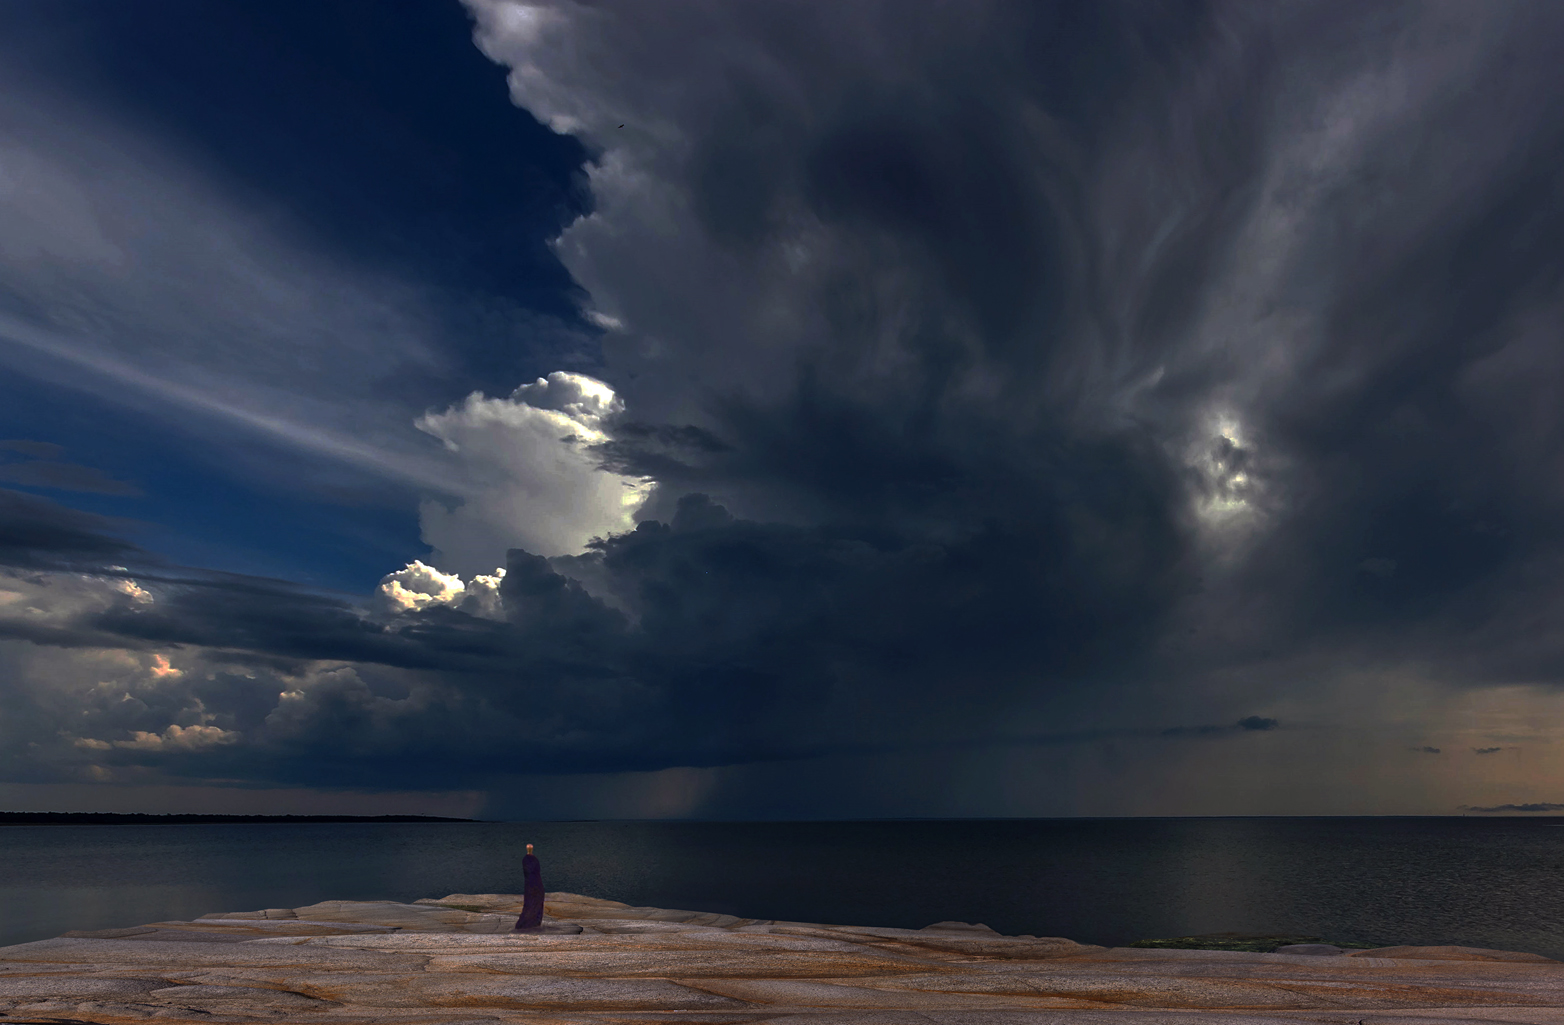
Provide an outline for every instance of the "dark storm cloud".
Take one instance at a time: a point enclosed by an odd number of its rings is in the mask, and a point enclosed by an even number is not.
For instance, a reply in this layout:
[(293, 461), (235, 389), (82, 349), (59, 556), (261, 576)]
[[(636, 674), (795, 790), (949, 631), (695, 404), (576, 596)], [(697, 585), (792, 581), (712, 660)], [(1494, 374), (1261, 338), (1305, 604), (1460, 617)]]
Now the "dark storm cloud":
[[(449, 782), (502, 772), (602, 772), (895, 752), (1129, 742), (1281, 745), (1291, 733), (1258, 711), (1308, 705), (1343, 673), (1417, 664), (1459, 685), (1564, 681), (1558, 568), (1564, 565), (1564, 363), (1555, 341), (1564, 330), (1564, 108), (1544, 101), (1564, 86), (1564, 15), (1545, 5), (1139, 3), (734, 5), (560, 2), (528, 15), (497, 0), (472, 0), (484, 51), (513, 67), (517, 100), (593, 148), (594, 213), (566, 230), (557, 247), (608, 330), (603, 371), (628, 408), (603, 422), (604, 465), (660, 485), (638, 528), (553, 560), (512, 550), (494, 619), (435, 605), (382, 618), (345, 599), (270, 584), (145, 582), (156, 600), (90, 608), (69, 621), (83, 631), (251, 659), (277, 698), (216, 723), (240, 739), (167, 732), (151, 713), (100, 739), (116, 764), (304, 782)], [(225, 707), (215, 684), (201, 707)]]
[[(1118, 652), (1136, 652), (1136, 638), (1169, 596), (1156, 588), (1157, 567), (1135, 567), (1117, 580), (1106, 580), (1074, 552), (1067, 524), (1041, 520), (1027, 533), (999, 527), (942, 543), (882, 529), (803, 527), (735, 520), (703, 495), (682, 498), (670, 524), (647, 520), (635, 532), (605, 540), (575, 565), (564, 564), (634, 617), (632, 666), (659, 699), (662, 720), (648, 742), (708, 763), (788, 756), (799, 749), (868, 743), (942, 743), (989, 735), (988, 716), (1012, 692), (1018, 674), (1046, 678), (1094, 666), (1110, 671)], [(503, 590), (510, 615), (517, 563), (514, 555)], [(1106, 606), (1121, 614), (1117, 622), (1102, 614)], [(962, 692), (960, 680), (983, 683)]]
[[(1555, 416), (1563, 368), (1550, 341), (1564, 326), (1557, 254), (1564, 248), (1564, 115), (1537, 99), (1559, 88), (1564, 26), (1552, 8), (1444, 5), (978, 4), (908, 16), (902, 5), (734, 9), (713, 25), (702, 7), (605, 4), (589, 19), (567, 4), (507, 35), (488, 0), (473, 0), (487, 52), (519, 68), (517, 99), (602, 141), (691, 205), (690, 242), (648, 232), (615, 210), (672, 209), (605, 174), (612, 239), (588, 224), (568, 236), (598, 301), (629, 325), (608, 351), (631, 411), (677, 410), (686, 418), (620, 435), (604, 449), (611, 466), (664, 480), (667, 495), (705, 489), (748, 517), (876, 525), (912, 536), (1028, 535), (1027, 521), (1071, 523), (1079, 507), (1118, 502), (1098, 548), (1055, 529), (1054, 551), (1091, 584), (1119, 573), (1203, 593), (1183, 608), (1202, 628), (1167, 673), (1188, 679), (1215, 665), (1323, 651), (1382, 666), (1434, 651), (1452, 682), (1555, 681), (1564, 671), (1564, 638), (1514, 624), (1564, 597), (1537, 567), (1564, 558), (1564, 495), (1556, 485), (1564, 428)], [(793, 332), (786, 336), (728, 303), (726, 292), (764, 298)], [(623, 121), (670, 125), (656, 146), (599, 131)], [(1236, 527), (1209, 527), (1210, 508), (1241, 509)], [(1244, 555), (1220, 568), (1197, 540)], [(1091, 632), (1120, 614), (1100, 605)], [(723, 39), (696, 54), (682, 39)], [(721, 443), (680, 444), (678, 430)], [(743, 270), (710, 270), (711, 253)]]

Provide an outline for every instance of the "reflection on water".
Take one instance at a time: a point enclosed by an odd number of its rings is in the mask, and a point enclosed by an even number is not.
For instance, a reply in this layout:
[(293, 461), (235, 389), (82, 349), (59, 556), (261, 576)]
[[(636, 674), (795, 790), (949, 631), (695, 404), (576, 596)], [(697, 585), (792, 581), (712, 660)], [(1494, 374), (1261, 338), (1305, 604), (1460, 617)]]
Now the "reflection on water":
[(982, 921), (1005, 933), (1057, 935), (1098, 943), (1222, 931), (1319, 935), (1334, 940), (1380, 943), (1454, 943), (1533, 951), (1564, 959), (1564, 833), (1555, 820), (1357, 819), (1162, 819), (808, 823), (321, 824), (202, 826), (0, 826), (0, 945), (42, 938), (70, 929), (96, 929), (194, 917), (209, 912), (299, 906), (328, 898), (410, 900), (456, 892), (519, 892), (522, 845), (538, 843), (548, 887), (641, 904), (728, 912), (763, 918), (917, 927), (941, 920)]

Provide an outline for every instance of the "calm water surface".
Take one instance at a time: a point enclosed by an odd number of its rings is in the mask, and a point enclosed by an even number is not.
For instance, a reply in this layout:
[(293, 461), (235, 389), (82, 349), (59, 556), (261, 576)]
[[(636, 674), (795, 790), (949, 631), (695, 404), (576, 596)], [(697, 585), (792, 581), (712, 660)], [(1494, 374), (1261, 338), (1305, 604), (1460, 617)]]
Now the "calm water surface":
[(950, 919), (985, 923), (1004, 933), (1066, 936), (1095, 944), (1214, 932), (1292, 933), (1371, 943), (1461, 944), (1536, 952), (1564, 959), (1564, 826), (1557, 819), (1114, 819), (797, 823), (554, 823), (67, 826), (0, 826), (0, 945), (49, 937), (69, 929), (96, 929), (189, 918), (212, 912), (300, 906), (328, 898), (411, 900), (457, 892), (519, 892), (522, 845), (537, 843), (548, 887), (638, 904), (726, 912), (757, 918), (912, 927)]

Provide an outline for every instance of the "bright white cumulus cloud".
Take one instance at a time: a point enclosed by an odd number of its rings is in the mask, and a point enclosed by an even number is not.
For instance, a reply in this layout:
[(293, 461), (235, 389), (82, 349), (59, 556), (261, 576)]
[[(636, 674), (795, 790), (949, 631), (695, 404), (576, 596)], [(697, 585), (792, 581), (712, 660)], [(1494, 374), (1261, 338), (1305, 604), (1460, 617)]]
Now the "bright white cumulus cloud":
[(435, 550), (433, 561), (448, 573), (479, 574), (503, 561), (507, 549), (519, 547), (544, 557), (579, 553), (590, 539), (632, 529), (634, 512), (643, 504), (654, 486), (648, 479), (628, 477), (603, 469), (593, 447), (609, 440), (613, 422), (625, 408), (611, 386), (585, 375), (560, 371), (520, 387), (507, 397), (490, 397), (476, 392), (444, 411), (427, 413), (416, 421), (417, 428), (441, 441), (466, 487), (463, 496), (452, 504), (430, 498), (421, 503), (420, 518), (424, 541)]
[(500, 586), (506, 570), (498, 568), (491, 574), (476, 574), (467, 582), (455, 573), (448, 574), (417, 560), (402, 569), (384, 576), (377, 588), (376, 597), (383, 610), (397, 614), (439, 606), (447, 606), (486, 618), (503, 619)]

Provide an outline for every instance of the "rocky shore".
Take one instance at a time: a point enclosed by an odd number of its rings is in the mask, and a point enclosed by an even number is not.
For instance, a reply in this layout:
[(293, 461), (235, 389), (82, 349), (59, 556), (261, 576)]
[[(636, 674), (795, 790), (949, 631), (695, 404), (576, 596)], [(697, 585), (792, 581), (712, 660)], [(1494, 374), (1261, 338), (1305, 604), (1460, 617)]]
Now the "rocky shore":
[(919, 930), (749, 920), (726, 915), (636, 907), (567, 893), (547, 894), (545, 932), (517, 935), (510, 932), (521, 905), (517, 895), (457, 894), (413, 903), (329, 901), (303, 908), (217, 913), (192, 921), (86, 933), (0, 948), (0, 1023), (319, 1022), (323, 1025), (512, 1022), (590, 1025), (661, 1023), (832, 1025), (1106, 1023), (1405, 1025), (1564, 1025), (1564, 964), (1531, 954), (1452, 947), (1397, 947), (1342, 953), (1324, 946), (1273, 953), (1096, 947), (1057, 938), (1002, 936), (980, 925), (941, 923)]

